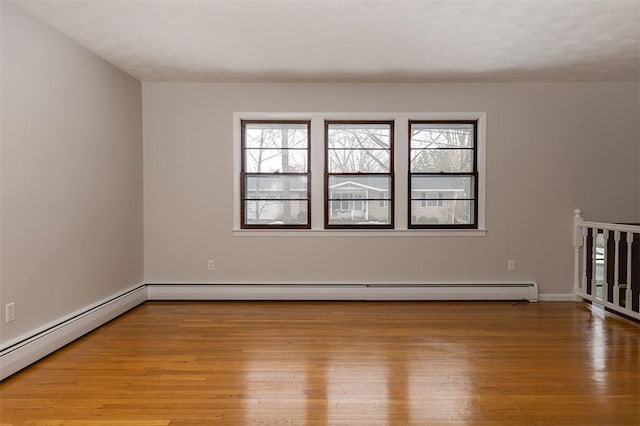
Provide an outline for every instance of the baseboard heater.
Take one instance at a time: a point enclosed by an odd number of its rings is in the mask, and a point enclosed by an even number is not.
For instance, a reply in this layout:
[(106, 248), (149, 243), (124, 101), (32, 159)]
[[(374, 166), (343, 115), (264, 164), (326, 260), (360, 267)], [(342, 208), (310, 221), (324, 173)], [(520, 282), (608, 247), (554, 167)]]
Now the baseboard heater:
[(0, 381), (26, 367), (87, 333), (143, 303), (147, 300), (147, 287), (143, 284), (112, 296), (80, 310), (6, 343), (0, 349)]
[(386, 284), (382, 283), (370, 284), (284, 284), (262, 283), (212, 284), (187, 284), (147, 283), (149, 300), (351, 300), (374, 301), (447, 300), (526, 300), (532, 302), (538, 302), (538, 287), (536, 283), (412, 283)]
[(348, 300), (381, 301), (456, 300), (519, 300), (538, 301), (538, 288), (536, 283), (406, 283), (386, 284), (382, 283), (366, 284), (295, 284), (239, 283), (234, 284), (152, 283), (141, 285), (112, 296), (4, 344), (0, 349), (0, 381), (134, 307), (148, 300)]

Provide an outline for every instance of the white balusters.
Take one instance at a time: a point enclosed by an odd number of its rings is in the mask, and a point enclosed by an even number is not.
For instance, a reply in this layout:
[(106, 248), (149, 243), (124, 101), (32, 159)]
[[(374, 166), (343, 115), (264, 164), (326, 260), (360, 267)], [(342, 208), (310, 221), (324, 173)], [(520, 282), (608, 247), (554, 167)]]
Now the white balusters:
[[(632, 300), (636, 298), (640, 306), (640, 293), (631, 286), (640, 278), (631, 275), (634, 271), (633, 264), (635, 253), (632, 252), (634, 236), (640, 235), (640, 226), (634, 225), (625, 225), (584, 221), (580, 210), (574, 210), (574, 248), (575, 252), (574, 279), (574, 292), (579, 298), (588, 300), (602, 305), (612, 311), (616, 311), (640, 320), (640, 307), (634, 309)], [(598, 283), (601, 279), (603, 292), (599, 292)], [(599, 242), (604, 243), (601, 258)], [(601, 231), (603, 238), (597, 237)], [(591, 274), (587, 273), (591, 266)], [(591, 251), (587, 250), (590, 244)]]
[(627, 236), (626, 240), (627, 244), (627, 265), (626, 284), (625, 303), (625, 307), (628, 311), (632, 312), (632, 260), (632, 246), (634, 235), (635, 234), (631, 232), (626, 232)]
[(581, 278), (582, 276), (582, 266), (584, 263), (581, 256), (581, 250), (584, 246), (585, 235), (584, 230), (580, 225), (583, 220), (580, 208), (574, 211), (574, 285), (574, 296), (578, 302), (580, 299), (578, 295), (581, 289), (583, 281)]
[(619, 255), (620, 231), (616, 230), (614, 233), (615, 252), (614, 265), (614, 285), (613, 289), (614, 293), (613, 303), (618, 306), (619, 293), (620, 293), (619, 270)]

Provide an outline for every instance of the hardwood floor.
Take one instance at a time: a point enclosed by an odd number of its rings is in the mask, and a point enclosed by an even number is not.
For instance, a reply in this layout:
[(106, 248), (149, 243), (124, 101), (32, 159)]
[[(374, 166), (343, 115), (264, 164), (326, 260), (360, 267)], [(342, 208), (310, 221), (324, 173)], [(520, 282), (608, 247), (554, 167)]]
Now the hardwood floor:
[(268, 425), (640, 425), (640, 326), (593, 312), (587, 305), (567, 302), (419, 302), (148, 302), (0, 384), (1, 424), (48, 426)]

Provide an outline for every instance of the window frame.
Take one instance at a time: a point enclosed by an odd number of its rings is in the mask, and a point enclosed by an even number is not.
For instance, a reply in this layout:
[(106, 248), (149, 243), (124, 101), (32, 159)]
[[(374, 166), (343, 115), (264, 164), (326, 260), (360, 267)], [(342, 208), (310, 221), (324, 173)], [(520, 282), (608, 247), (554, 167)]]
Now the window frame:
[[(459, 229), (474, 230), (479, 229), (479, 211), (480, 207), (478, 151), (479, 151), (478, 130), (480, 119), (466, 120), (468, 119), (426, 120), (416, 120), (408, 119), (408, 134), (407, 145), (408, 157), (407, 170), (408, 174), (407, 189), (407, 229), (423, 229), (428, 230), (443, 229), (452, 230)], [(473, 150), (472, 159), (473, 163), (472, 172), (412, 172), (411, 167), (412, 139), (413, 124), (425, 124), (443, 125), (452, 124), (467, 124), (473, 126), (472, 136), (473, 138), (473, 148), (452, 148), (454, 149)], [(473, 204), (472, 223), (466, 224), (445, 223), (443, 224), (412, 224), (412, 201), (420, 200), (424, 203), (428, 204), (429, 199), (412, 198), (412, 176), (437, 176), (441, 177), (456, 176), (468, 176), (472, 178), (473, 182), (471, 188), (473, 192), (473, 198), (461, 199), (464, 200), (471, 200)], [(438, 203), (450, 200), (460, 200), (456, 198), (437, 198)]]
[[(311, 182), (311, 120), (247, 119), (240, 119), (240, 126), (240, 225), (241, 229), (249, 230), (270, 229), (278, 230), (293, 229), (301, 229), (299, 230), (311, 229), (311, 221), (312, 217), (311, 192), (312, 187)], [(307, 196), (306, 200), (307, 208), (307, 217), (306, 224), (275, 224), (250, 224), (246, 223), (246, 206), (245, 202), (248, 200), (246, 190), (247, 176), (306, 176), (307, 180)], [(306, 125), (307, 134), (306, 153), (306, 172), (278, 172), (274, 173), (254, 172), (246, 172), (246, 152), (249, 148), (246, 145), (246, 124), (302, 124)], [(292, 200), (305, 201), (297, 198)]]
[[(395, 229), (395, 162), (394, 158), (395, 120), (344, 120), (324, 119), (324, 189), (324, 229), (329, 230), (364, 230), (368, 229), (373, 230), (391, 230)], [(329, 129), (331, 125), (365, 125), (369, 124), (376, 125), (389, 125), (389, 173), (371, 172), (356, 172), (338, 173), (330, 172), (329, 139)], [(389, 224), (334, 224), (330, 223), (330, 213), (331, 205), (336, 199), (331, 199), (330, 194), (329, 183), (332, 176), (353, 176), (357, 177), (374, 176), (388, 176), (390, 180), (389, 189), (389, 198), (382, 200), (379, 198), (366, 198), (358, 200), (364, 203), (370, 203), (384, 201), (388, 203), (387, 207), (389, 210)], [(350, 200), (351, 203), (355, 203), (355, 200)]]
[[(229, 160), (232, 164), (233, 176), (229, 184), (229, 190), (233, 213), (229, 218), (229, 226), (233, 237), (240, 238), (271, 237), (302, 238), (369, 237), (378, 238), (419, 238), (442, 237), (481, 238), (487, 236), (490, 219), (486, 196), (490, 183), (487, 179), (487, 154), (491, 149), (491, 142), (488, 138), (488, 113), (484, 111), (419, 112), (415, 111), (377, 112), (277, 111), (242, 111), (234, 111), (229, 121), (232, 144)], [(395, 176), (393, 189), (395, 193), (394, 217), (395, 229), (324, 229), (324, 222), (324, 140), (324, 120), (341, 120), (350, 121), (369, 120), (384, 121), (395, 120), (394, 149)], [(241, 165), (241, 120), (307, 121), (311, 120), (311, 214), (311, 229), (292, 229), (280, 228), (258, 229), (241, 229), (240, 209), (241, 205), (240, 175)], [(478, 120), (477, 136), (478, 200), (478, 229), (424, 229), (408, 228), (408, 203), (406, 199), (408, 188), (408, 150), (409, 120), (419, 121)], [(211, 145), (215, 140), (215, 135), (211, 135)]]

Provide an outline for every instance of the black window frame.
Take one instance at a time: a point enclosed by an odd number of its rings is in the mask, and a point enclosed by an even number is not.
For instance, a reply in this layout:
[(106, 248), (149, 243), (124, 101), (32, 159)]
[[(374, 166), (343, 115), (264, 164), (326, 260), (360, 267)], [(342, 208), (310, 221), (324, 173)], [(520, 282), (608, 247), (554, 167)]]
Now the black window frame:
[[(471, 120), (408, 120), (408, 161), (407, 165), (408, 169), (407, 208), (407, 229), (479, 229), (478, 219), (479, 217), (479, 184), (478, 161), (478, 119)], [(471, 172), (412, 172), (412, 166), (411, 161), (413, 137), (412, 137), (413, 125), (419, 125), (422, 124), (429, 124), (436, 125), (440, 124), (444, 126), (454, 124), (465, 124), (473, 126), (473, 144), (472, 148), (435, 148), (438, 149), (464, 149), (473, 151), (473, 166)], [(425, 224), (412, 223), (412, 201), (421, 201), (424, 203), (431, 200), (437, 200), (441, 203), (448, 200), (469, 200), (473, 203), (472, 223), (466, 224), (445, 223), (441, 224), (423, 223)], [(472, 184), (473, 198), (413, 198), (412, 181), (413, 176), (437, 176), (441, 177), (452, 176), (472, 177)]]
[[(241, 168), (240, 185), (241, 189), (240, 200), (240, 225), (241, 229), (311, 229), (311, 167), (311, 120), (296, 120), (259, 119), (255, 120), (241, 120)], [(246, 150), (252, 148), (247, 148), (246, 143), (246, 128), (247, 124), (302, 124), (306, 125), (307, 131), (307, 163), (306, 172), (246, 172)], [(307, 196), (306, 200), (307, 208), (307, 213), (306, 224), (286, 224), (282, 223), (262, 224), (250, 224), (246, 223), (245, 201), (254, 199), (247, 198), (246, 189), (247, 178), (252, 176), (305, 176), (307, 179)], [(306, 199), (292, 198), (290, 200), (304, 201)]]
[[(324, 185), (324, 229), (342, 229), (346, 230), (361, 229), (394, 229), (395, 225), (395, 185), (394, 140), (395, 120), (324, 120), (324, 152), (325, 156)], [(329, 152), (329, 129), (331, 125), (363, 125), (372, 124), (389, 126), (389, 173), (354, 172), (344, 173), (334, 173), (329, 171), (329, 163), (330, 159)], [(333, 201), (340, 201), (340, 199), (330, 199), (329, 181), (332, 176), (355, 176), (359, 177), (374, 176), (388, 176), (390, 180), (389, 194), (388, 198), (384, 199), (388, 204), (390, 219), (388, 224), (341, 224), (329, 223), (331, 206)], [(375, 202), (379, 203), (381, 198), (364, 198), (360, 201), (371, 203)]]

